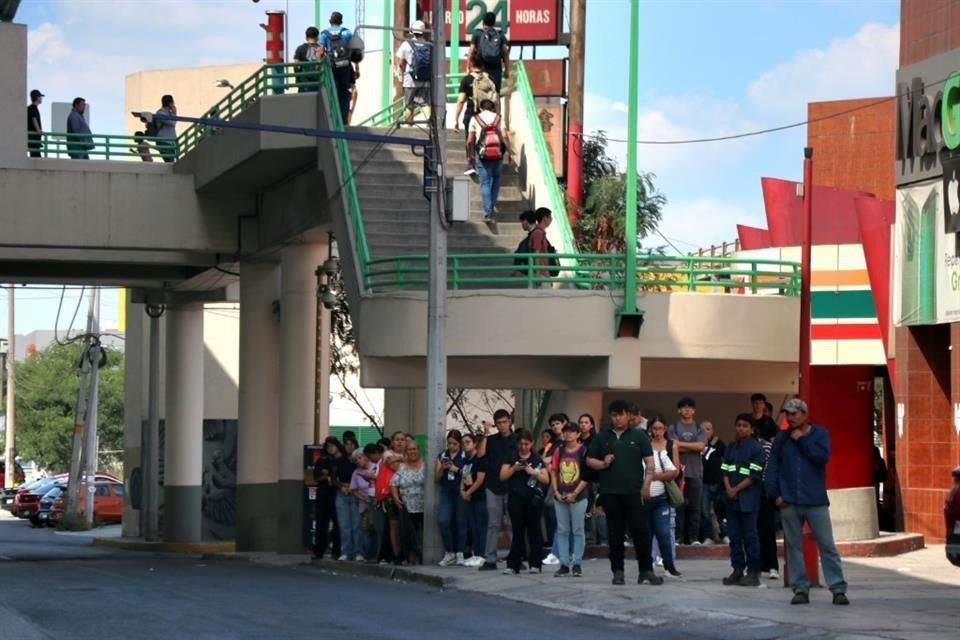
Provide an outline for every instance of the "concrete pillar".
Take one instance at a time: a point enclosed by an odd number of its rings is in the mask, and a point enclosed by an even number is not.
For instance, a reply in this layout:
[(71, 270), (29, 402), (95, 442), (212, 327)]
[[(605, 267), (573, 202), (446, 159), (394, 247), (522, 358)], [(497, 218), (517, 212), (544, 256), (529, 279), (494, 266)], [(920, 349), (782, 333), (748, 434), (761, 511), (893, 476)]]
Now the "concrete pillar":
[(198, 302), (167, 307), (166, 315), (167, 334), (166, 349), (166, 417), (164, 455), (164, 501), (163, 522), (164, 540), (168, 542), (201, 542), (202, 494), (201, 490), (204, 404), (203, 400), (204, 376), (203, 305)]
[(141, 452), (142, 424), (146, 415), (148, 342), (143, 320), (145, 316), (143, 305), (131, 303), (127, 295), (126, 308), (124, 369), (124, 481), (126, 488), (122, 522), (122, 533), (124, 537), (140, 537), (140, 508), (142, 504), (142, 481), (140, 487), (141, 492), (135, 496), (131, 481), (134, 470), (138, 470), (139, 476), (142, 480)]
[(602, 428), (605, 409), (603, 405), (603, 391), (584, 391), (568, 390), (566, 391), (556, 391), (552, 392), (545, 418), (554, 413), (565, 413), (571, 421), (577, 422), (579, 416), (585, 413), (591, 414), (596, 422), (598, 429)]
[[(0, 166), (5, 167), (25, 166), (28, 162), (26, 147), (27, 141), (25, 111), (28, 104), (27, 75), (27, 27), (21, 24), (0, 23)], [(46, 128), (49, 123), (43, 123)]]
[(387, 437), (395, 431), (403, 431), (412, 433), (416, 435), (424, 435), (426, 431), (426, 395), (424, 389), (387, 388), (384, 392), (384, 430)]
[(280, 324), (273, 305), (279, 298), (279, 268), (275, 263), (243, 262), (241, 268), (240, 289), (239, 416), (237, 475), (237, 551), (272, 551), (277, 549), (277, 500), (279, 428)]
[(299, 553), (305, 550), (303, 531), (303, 446), (313, 442), (316, 401), (316, 342), (317, 336), (316, 269), (326, 257), (327, 247), (323, 244), (283, 246), (281, 253), (281, 291), (280, 306), (281, 322), (279, 383), (280, 387), (279, 472), (277, 503), (278, 550), (282, 553)]

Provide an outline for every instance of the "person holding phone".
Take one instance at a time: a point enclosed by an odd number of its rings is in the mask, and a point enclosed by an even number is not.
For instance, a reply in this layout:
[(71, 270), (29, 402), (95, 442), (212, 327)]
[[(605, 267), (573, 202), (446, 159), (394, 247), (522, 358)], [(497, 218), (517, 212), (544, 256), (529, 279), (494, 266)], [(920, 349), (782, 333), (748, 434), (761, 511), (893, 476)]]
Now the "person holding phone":
[(477, 568), (484, 564), (487, 526), (487, 514), (485, 485), (486, 473), (478, 454), (478, 448), (483, 436), (464, 433), (462, 439), (463, 459), (460, 490), (461, 506), (467, 528), (472, 538), (472, 556), (463, 563), (467, 566)]
[(550, 482), (548, 470), (541, 457), (533, 451), (534, 435), (528, 430), (524, 429), (517, 432), (516, 451), (501, 467), (499, 477), (507, 486), (507, 508), (512, 528), (512, 540), (506, 568), (504, 574), (511, 575), (519, 574), (525, 556), (529, 562), (529, 572), (533, 574), (541, 572), (542, 562), (542, 550), (541, 519), (546, 485)]
[(586, 464), (586, 447), (579, 442), (580, 426), (569, 421), (562, 428), (563, 445), (556, 448), (553, 454), (550, 467), (554, 509), (556, 516), (556, 544), (559, 555), (560, 566), (554, 575), (558, 577), (572, 576), (577, 577), (582, 576), (581, 564), (585, 546), (585, 515), (588, 502), (588, 484), (582, 475)]
[(461, 449), (462, 443), (462, 434), (457, 430), (450, 430), (447, 435), (447, 449), (439, 454), (435, 467), (435, 481), (440, 483), (438, 517), (438, 523), (444, 548), (444, 555), (438, 564), (442, 567), (447, 567), (453, 564), (464, 565), (463, 553), (466, 535), (466, 518), (461, 508), (460, 489), (464, 459)]

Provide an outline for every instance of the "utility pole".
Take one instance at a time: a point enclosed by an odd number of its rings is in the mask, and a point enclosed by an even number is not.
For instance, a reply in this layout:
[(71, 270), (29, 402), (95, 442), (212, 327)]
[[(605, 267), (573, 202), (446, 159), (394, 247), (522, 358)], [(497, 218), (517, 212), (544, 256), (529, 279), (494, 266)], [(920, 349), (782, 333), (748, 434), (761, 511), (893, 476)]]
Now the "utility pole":
[[(425, 462), (428, 474), (445, 441), (446, 430), (447, 362), (446, 340), (447, 270), (447, 223), (444, 199), (446, 176), (445, 172), (446, 148), (446, 70), (444, 30), (444, 0), (434, 0), (433, 20), (431, 25), (433, 46), (432, 119), (430, 126), (432, 145), (427, 147), (427, 152), (432, 153), (433, 183), (430, 199), (429, 246), (429, 274), (427, 344), (427, 449)], [(425, 563), (432, 564), (439, 560), (442, 553), (442, 546), (437, 525), (438, 484), (429, 479), (426, 484), (423, 558)]]
[(803, 203), (801, 249), (801, 310), (799, 356), (799, 377), (798, 392), (801, 399), (810, 402), (811, 365), (811, 337), (810, 333), (811, 317), (812, 224), (813, 166), (813, 149), (807, 146), (804, 150), (803, 177)]
[(81, 357), (77, 396), (74, 411), (74, 430), (67, 491), (67, 512), (74, 514), (79, 513), (83, 498), (80, 492), (80, 487), (83, 469), (84, 453), (84, 425), (88, 407), (88, 388), (91, 369), (91, 362), (86, 356), (89, 346), (89, 341), (93, 331), (93, 298), (91, 298), (87, 324), (83, 359)]
[(583, 165), (583, 132), (585, 53), (586, 0), (570, 0), (570, 35), (569, 58), (568, 107), (567, 157), (566, 177), (568, 198), (576, 205), (572, 212), (579, 218), (580, 208), (584, 204)]
[(141, 534), (145, 541), (154, 542), (160, 540), (159, 521), (159, 449), (160, 445), (159, 432), (159, 387), (161, 375), (160, 366), (160, 318), (164, 311), (163, 307), (152, 307), (147, 305), (145, 309), (149, 319), (149, 360), (148, 383), (148, 409), (147, 424), (142, 434), (142, 491)]
[(7, 356), (6, 360), (7, 376), (6, 414), (5, 423), (6, 428), (5, 437), (5, 477), (4, 484), (7, 489), (13, 488), (16, 476), (15, 415), (15, 299), (14, 285), (8, 285), (8, 319)]
[(85, 476), (86, 492), (85, 498), (84, 517), (87, 527), (93, 527), (95, 494), (96, 490), (95, 481), (98, 464), (98, 435), (97, 431), (98, 409), (99, 365), (101, 350), (100, 346), (99, 327), (100, 287), (94, 287), (91, 293), (91, 302), (90, 319), (87, 324), (92, 328), (88, 334), (87, 343), (88, 347), (84, 355), (90, 362), (90, 392), (85, 423), (85, 441), (84, 450), (86, 466)]

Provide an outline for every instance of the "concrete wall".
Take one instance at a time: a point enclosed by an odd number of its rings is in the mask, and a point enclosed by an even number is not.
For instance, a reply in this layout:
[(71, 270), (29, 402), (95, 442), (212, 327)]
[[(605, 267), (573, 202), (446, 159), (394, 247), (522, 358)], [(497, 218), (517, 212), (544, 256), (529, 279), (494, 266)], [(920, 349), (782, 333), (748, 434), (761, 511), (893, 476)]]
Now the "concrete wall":
[(23, 24), (0, 23), (0, 167), (21, 166), (26, 164), (26, 108), (28, 101), (26, 76), (27, 28)]

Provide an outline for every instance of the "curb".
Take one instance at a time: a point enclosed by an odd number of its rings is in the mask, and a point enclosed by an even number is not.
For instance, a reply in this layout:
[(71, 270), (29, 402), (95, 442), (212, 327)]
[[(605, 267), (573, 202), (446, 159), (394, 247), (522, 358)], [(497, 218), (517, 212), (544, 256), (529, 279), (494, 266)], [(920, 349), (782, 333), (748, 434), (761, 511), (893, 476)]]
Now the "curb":
[(307, 565), (327, 573), (377, 578), (422, 584), (428, 586), (440, 589), (449, 588), (455, 584), (457, 578), (425, 574), (410, 568), (399, 566), (346, 562), (328, 559), (315, 559)]
[(215, 554), (230, 553), (235, 551), (235, 542), (197, 543), (183, 543), (149, 542), (137, 539), (109, 538), (93, 538), (92, 545), (131, 551), (140, 551), (164, 553), (195, 554)]

